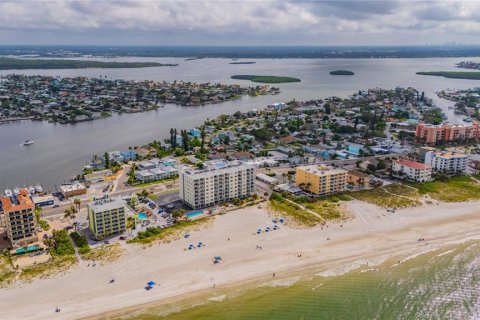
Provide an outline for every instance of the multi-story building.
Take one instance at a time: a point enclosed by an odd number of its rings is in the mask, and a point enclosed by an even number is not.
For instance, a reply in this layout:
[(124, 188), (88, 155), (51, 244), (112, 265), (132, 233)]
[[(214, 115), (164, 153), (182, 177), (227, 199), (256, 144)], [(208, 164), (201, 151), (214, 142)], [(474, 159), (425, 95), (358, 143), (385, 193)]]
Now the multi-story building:
[(237, 161), (227, 162), (219, 162), (206, 163), (206, 169), (198, 170), (187, 168), (182, 168), (179, 175), (180, 187), (180, 197), (182, 201), (194, 209), (209, 207), (236, 199), (245, 198), (254, 194), (255, 167), (251, 165)]
[(95, 201), (88, 204), (88, 217), (90, 230), (97, 240), (103, 239), (108, 236), (118, 234), (124, 232), (126, 228), (126, 201), (119, 197), (117, 198), (109, 198)]
[(296, 167), (296, 185), (302, 189), (318, 195), (327, 195), (345, 191), (347, 184), (347, 171), (343, 169), (332, 168), (324, 166), (311, 165), (309, 166)]
[(392, 175), (397, 178), (410, 180), (418, 182), (426, 182), (431, 180), (432, 168), (430, 165), (414, 161), (402, 159), (400, 160), (394, 160), (392, 166)]
[(368, 187), (370, 182), (368, 174), (355, 170), (350, 170), (352, 171), (348, 171), (347, 178), (347, 183), (354, 186)]
[(30, 197), (29, 191), (26, 189), (21, 189), (19, 195), (11, 197), (1, 197), (0, 199), (2, 206), (4, 221), (7, 231), (7, 235), (11, 242), (13, 248), (19, 248), (38, 241), (38, 237), (36, 231), (35, 206)]
[(468, 161), (469, 155), (464, 153), (454, 152), (449, 151), (449, 152), (442, 151), (436, 152), (431, 151), (426, 153), (425, 158), (425, 163), (431, 166), (433, 171), (438, 172), (444, 172), (448, 174), (461, 174), (465, 172), (467, 168)]
[(417, 125), (416, 130), (416, 139), (424, 142), (428, 144), (436, 144), (444, 142), (449, 142), (456, 141), (477, 139), (480, 138), (480, 132), (478, 123), (468, 124), (469, 125), (461, 124), (451, 124), (447, 123), (439, 125), (434, 125), (421, 123)]

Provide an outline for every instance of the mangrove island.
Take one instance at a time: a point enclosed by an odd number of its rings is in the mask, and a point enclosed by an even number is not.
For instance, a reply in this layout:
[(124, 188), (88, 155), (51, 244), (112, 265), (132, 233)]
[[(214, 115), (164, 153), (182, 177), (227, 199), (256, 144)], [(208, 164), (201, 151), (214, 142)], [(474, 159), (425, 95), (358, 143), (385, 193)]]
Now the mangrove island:
[(48, 59), (21, 59), (4, 57), (0, 57), (0, 70), (7, 70), (40, 69), (74, 69), (97, 68), (135, 68), (173, 66), (178, 66), (178, 64), (166, 64), (154, 62), (106, 62), (100, 61), (78, 60)]
[(328, 74), (333, 75), (354, 75), (354, 72), (346, 70), (334, 70), (336, 71), (332, 71)]
[(441, 76), (447, 78), (459, 79), (474, 80), (480, 80), (480, 72), (472, 72), (450, 71), (431, 71), (429, 72), (418, 72), (415, 74), (422, 75), (437, 76)]
[(232, 79), (243, 80), (249, 80), (253, 82), (262, 83), (283, 83), (298, 82), (302, 81), (300, 79), (292, 77), (276, 76), (272, 76), (266, 75), (268, 76), (258, 75), (235, 75), (231, 76)]

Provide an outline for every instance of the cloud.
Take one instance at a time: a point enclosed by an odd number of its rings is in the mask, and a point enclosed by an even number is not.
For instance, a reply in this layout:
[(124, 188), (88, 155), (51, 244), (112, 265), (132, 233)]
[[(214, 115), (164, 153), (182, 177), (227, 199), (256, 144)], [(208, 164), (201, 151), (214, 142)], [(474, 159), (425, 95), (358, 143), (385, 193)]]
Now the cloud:
[(310, 44), (314, 45), (331, 44), (384, 44), (425, 43), (455, 41), (471, 43), (479, 42), (475, 36), (480, 33), (480, 3), (475, 1), (427, 1), (333, 0), (322, 1), (294, 0), (279, 1), (271, 0), (116, 0), (53, 0), (21, 1), (1, 0), (0, 5), (0, 42), (5, 44), (14, 43), (131, 44), (151, 44), (155, 45), (176, 44)]

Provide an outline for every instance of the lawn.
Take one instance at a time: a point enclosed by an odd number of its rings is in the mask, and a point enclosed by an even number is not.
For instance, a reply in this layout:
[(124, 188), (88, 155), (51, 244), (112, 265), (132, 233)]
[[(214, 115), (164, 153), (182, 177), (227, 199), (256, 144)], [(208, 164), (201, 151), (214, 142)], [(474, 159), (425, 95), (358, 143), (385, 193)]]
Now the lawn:
[(475, 200), (480, 200), (480, 184), (477, 183), (469, 177), (464, 176), (451, 177), (448, 181), (439, 181), (439, 180), (421, 184), (419, 183), (410, 183), (408, 184), (418, 189), (420, 194), (429, 195), (430, 197), (439, 201), (450, 202), (459, 202)]
[(306, 211), (296, 204), (285, 201), (274, 200), (270, 200), (269, 207), (273, 212), (290, 217), (294, 222), (296, 224), (303, 227), (312, 227), (324, 224), (324, 221), (318, 217)]
[(397, 195), (408, 197), (415, 199), (418, 199), (420, 196), (418, 191), (410, 187), (400, 184), (391, 184), (389, 185), (384, 187), (386, 190)]

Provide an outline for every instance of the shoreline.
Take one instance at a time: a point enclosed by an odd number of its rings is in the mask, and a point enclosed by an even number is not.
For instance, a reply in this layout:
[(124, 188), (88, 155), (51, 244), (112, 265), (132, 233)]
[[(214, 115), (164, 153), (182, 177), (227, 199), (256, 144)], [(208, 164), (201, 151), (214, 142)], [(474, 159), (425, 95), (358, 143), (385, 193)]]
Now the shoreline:
[[(251, 207), (226, 214), (215, 218), (213, 226), (191, 233), (191, 239), (179, 239), (166, 244), (155, 244), (149, 247), (127, 246), (127, 254), (116, 262), (95, 268), (87, 267), (84, 261), (64, 274), (47, 279), (39, 279), (6, 289), (0, 289), (0, 304), (5, 319), (106, 319), (140, 311), (150, 306), (165, 305), (172, 301), (178, 301), (221, 292), (240, 286), (250, 287), (256, 283), (272, 281), (270, 275), (274, 272), (278, 274), (275, 281), (296, 275), (320, 276), (342, 274), (366, 265), (379, 264), (392, 259), (401, 260), (455, 243), (461, 243), (480, 238), (480, 225), (477, 221), (479, 211), (474, 206), (480, 202), (458, 203), (447, 203), (399, 210), (396, 214), (387, 214), (383, 209), (358, 201), (351, 201), (349, 205), (356, 217), (342, 226), (330, 223), (328, 228), (292, 229), (286, 226), (270, 234), (252, 235), (257, 227), (271, 223), (271, 218), (265, 210)], [(208, 246), (192, 251), (183, 251), (187, 243), (203, 240)], [(148, 292), (143, 289), (143, 283), (150, 280), (158, 281), (161, 285)], [(225, 262), (214, 266), (210, 258), (215, 255), (221, 255)], [(107, 284), (107, 279), (114, 274), (117, 280), (113, 285)], [(53, 311), (57, 304), (63, 310), (56, 317)], [(254, 249), (257, 242), (263, 246), (262, 250)], [(423, 237), (427, 239), (428, 245), (417, 240)], [(26, 306), (20, 303), (26, 299), (31, 302)], [(232, 241), (226, 241), (227, 236), (232, 237)], [(217, 289), (211, 290), (215, 283)]]

